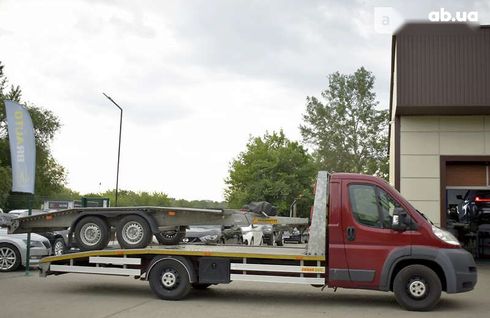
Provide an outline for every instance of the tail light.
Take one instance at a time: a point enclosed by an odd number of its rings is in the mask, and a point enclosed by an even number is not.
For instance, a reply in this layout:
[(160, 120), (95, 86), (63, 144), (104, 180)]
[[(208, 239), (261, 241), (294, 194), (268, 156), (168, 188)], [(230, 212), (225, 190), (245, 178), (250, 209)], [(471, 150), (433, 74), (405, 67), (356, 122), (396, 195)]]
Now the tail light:
[(475, 202), (490, 202), (490, 198), (481, 198), (477, 196), (475, 199)]

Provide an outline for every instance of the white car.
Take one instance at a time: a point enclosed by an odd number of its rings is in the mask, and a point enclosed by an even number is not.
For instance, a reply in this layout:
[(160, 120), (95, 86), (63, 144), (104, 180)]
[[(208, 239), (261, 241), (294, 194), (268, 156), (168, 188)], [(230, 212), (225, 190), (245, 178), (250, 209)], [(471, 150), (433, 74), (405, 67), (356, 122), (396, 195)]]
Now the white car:
[(263, 233), (262, 226), (260, 225), (250, 225), (248, 226), (240, 227), (241, 231), (242, 231), (243, 243), (246, 245), (259, 246), (263, 244)]
[[(13, 271), (19, 268), (19, 266), (26, 266), (26, 261), (27, 239), (27, 234), (8, 234), (7, 229), (5, 228), (0, 228), (0, 272), (6, 272)], [(51, 245), (48, 239), (38, 234), (32, 233), (31, 236), (30, 261), (30, 265), (37, 265), (41, 258), (51, 255)]]

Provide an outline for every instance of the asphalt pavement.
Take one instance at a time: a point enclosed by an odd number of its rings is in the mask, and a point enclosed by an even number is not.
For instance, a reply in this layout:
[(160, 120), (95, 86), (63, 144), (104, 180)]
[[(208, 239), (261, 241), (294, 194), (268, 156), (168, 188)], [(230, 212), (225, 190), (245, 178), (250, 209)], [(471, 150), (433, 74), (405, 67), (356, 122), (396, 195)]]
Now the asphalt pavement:
[(125, 277), (116, 277), (74, 274), (67, 274), (42, 278), (34, 270), (31, 276), (25, 276), (24, 272), (0, 273), (0, 318), (32, 317), (89, 317), (93, 318), (112, 317), (166, 317), (215, 318), (296, 317), (395, 317), (459, 317), (490, 317), (490, 262), (480, 262), (478, 266), (479, 272), (479, 281), (474, 291), (467, 293), (450, 295), (443, 293), (440, 303), (434, 311), (427, 313), (413, 313), (401, 309), (396, 302), (392, 293), (370, 291), (339, 289), (335, 292), (327, 287), (323, 292), (320, 288), (302, 285), (236, 282), (226, 285), (213, 286), (203, 291), (193, 290), (187, 299), (179, 301), (165, 301), (155, 298), (147, 282)]

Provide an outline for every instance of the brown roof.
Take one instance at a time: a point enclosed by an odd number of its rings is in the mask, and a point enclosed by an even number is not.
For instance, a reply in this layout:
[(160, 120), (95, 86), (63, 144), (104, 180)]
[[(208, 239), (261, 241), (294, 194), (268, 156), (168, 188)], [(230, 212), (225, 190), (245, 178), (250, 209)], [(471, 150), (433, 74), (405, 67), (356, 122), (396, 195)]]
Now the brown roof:
[[(455, 115), (490, 114), (490, 30), (489, 26), (473, 27), (466, 24), (424, 23), (406, 24), (393, 37), (392, 68), (392, 90), (396, 88), (396, 114), (403, 115)], [(390, 107), (394, 107), (392, 101)]]

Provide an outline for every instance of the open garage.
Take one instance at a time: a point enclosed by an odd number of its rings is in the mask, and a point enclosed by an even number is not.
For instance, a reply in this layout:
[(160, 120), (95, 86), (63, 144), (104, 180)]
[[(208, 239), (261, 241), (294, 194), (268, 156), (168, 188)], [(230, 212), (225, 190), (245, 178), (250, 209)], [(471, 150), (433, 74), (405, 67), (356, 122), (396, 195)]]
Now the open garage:
[(397, 32), (393, 37), (392, 56), (390, 144), (390, 182), (419, 210), (428, 216), (433, 222), (453, 232), (476, 257), (490, 257), (490, 217), (490, 179), (489, 174), (490, 152), (490, 81), (490, 29), (486, 26), (474, 28), (464, 24), (408, 24)]

